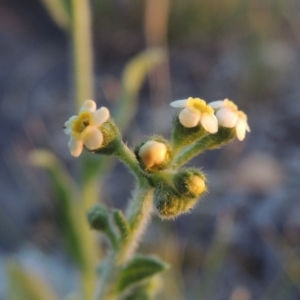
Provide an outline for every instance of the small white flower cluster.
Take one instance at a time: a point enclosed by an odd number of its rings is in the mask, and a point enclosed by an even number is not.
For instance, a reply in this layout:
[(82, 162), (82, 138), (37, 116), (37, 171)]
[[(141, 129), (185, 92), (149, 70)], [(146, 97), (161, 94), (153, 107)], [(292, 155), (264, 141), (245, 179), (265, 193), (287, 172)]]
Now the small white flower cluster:
[(187, 128), (191, 128), (195, 127), (200, 123), (206, 131), (212, 134), (218, 132), (218, 126), (221, 126), (229, 128), (235, 128), (236, 130), (237, 138), (242, 141), (245, 137), (246, 131), (250, 132), (249, 126), (247, 122), (247, 117), (245, 113), (241, 111), (239, 111), (237, 106), (231, 101), (227, 99), (223, 100), (215, 101), (207, 104), (204, 100), (197, 98), (190, 98), (183, 100), (178, 100), (170, 103), (171, 107), (183, 108), (179, 114), (179, 118), (180, 122), (183, 126)]
[(109, 119), (110, 115), (109, 111), (106, 107), (102, 107), (96, 111), (96, 103), (92, 100), (86, 100), (82, 105), (79, 111), (78, 116), (72, 116), (64, 125), (64, 132), (68, 135), (70, 135), (70, 139), (68, 145), (72, 156), (78, 157), (82, 152), (84, 146), (90, 150), (94, 150), (98, 149), (102, 146), (103, 140), (103, 136), (101, 130), (101, 125)]
[[(213, 134), (218, 131), (218, 126), (230, 128), (235, 128), (237, 137), (240, 141), (245, 138), (246, 131), (251, 131), (247, 122), (247, 117), (245, 113), (238, 110), (238, 107), (231, 101), (227, 99), (213, 102), (208, 104), (202, 99), (189, 97), (188, 99), (171, 102), (171, 106), (177, 108), (182, 108), (179, 117), (180, 122), (184, 127), (189, 128), (195, 127), (199, 124), (208, 132)], [(71, 137), (68, 144), (72, 156), (78, 157), (82, 152), (84, 146), (90, 150), (95, 150), (101, 148), (103, 141), (103, 135), (101, 131), (101, 125), (107, 121), (110, 117), (110, 112), (106, 107), (102, 107), (96, 111), (96, 103), (92, 100), (85, 100), (79, 111), (78, 116), (72, 116), (64, 125), (64, 132)], [(152, 156), (147, 154), (157, 152), (161, 153), (158, 160), (162, 160), (166, 155), (167, 150), (164, 144), (153, 141), (145, 144), (140, 150), (140, 156), (144, 157), (145, 162), (148, 167), (156, 165), (157, 161), (153, 160)]]

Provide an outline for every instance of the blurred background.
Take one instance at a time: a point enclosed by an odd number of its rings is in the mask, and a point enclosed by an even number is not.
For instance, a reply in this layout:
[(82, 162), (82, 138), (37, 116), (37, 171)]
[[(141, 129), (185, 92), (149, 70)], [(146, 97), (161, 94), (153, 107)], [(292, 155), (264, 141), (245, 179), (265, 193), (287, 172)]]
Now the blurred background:
[[(63, 123), (76, 112), (80, 98), (93, 98), (99, 106), (106, 106), (119, 116), (125, 140), (132, 147), (152, 133), (170, 137), (172, 116), (177, 112), (168, 105), (173, 100), (196, 96), (209, 101), (230, 98), (248, 115), (251, 131), (243, 142), (234, 141), (222, 149), (206, 152), (192, 161), (208, 175), (209, 192), (191, 213), (169, 221), (162, 221), (155, 217), (144, 238), (140, 251), (159, 255), (173, 266), (163, 276), (163, 290), (158, 299), (248, 300), (252, 299), (293, 300), (300, 299), (300, 157), (300, 53), (300, 2), (296, 0), (143, 0), (90, 0), (90, 20), (83, 0), (77, 1), (80, 20), (91, 27), (90, 35), (76, 35), (85, 25), (76, 24), (76, 14), (69, 23), (67, 14), (71, 1), (65, 1), (65, 11), (55, 7), (57, 0), (2, 0), (0, 4), (0, 122), (1, 126), (0, 185), (0, 299), (33, 299), (20, 296), (10, 297), (10, 290), (16, 286), (27, 270), (38, 277), (49, 291), (47, 299), (71, 299), (79, 290), (80, 272), (65, 242), (65, 224), (61, 214), (60, 201), (48, 172), (29, 163), (28, 154), (37, 149), (46, 149), (59, 160), (68, 174), (80, 185), (79, 160), (71, 157), (67, 146), (68, 138), (62, 131)], [(97, 201), (124, 209), (134, 183), (133, 178), (122, 165), (106, 158), (96, 158), (102, 161), (100, 176), (95, 176), (93, 183)], [(153, 48), (164, 53), (142, 79), (126, 78), (130, 62), (144, 51)], [(135, 97), (126, 97), (126, 81), (141, 82), (135, 90)], [(95, 88), (81, 84), (82, 90), (77, 86), (86, 79)], [(89, 41), (93, 47), (80, 52), (81, 46), (88, 46)], [(93, 75), (84, 67), (92, 64)], [(99, 248), (105, 249), (105, 244), (98, 241)], [(84, 164), (90, 166), (97, 160), (91, 160)], [(83, 59), (83, 70), (79, 68)], [(19, 268), (11, 261), (18, 262)]]

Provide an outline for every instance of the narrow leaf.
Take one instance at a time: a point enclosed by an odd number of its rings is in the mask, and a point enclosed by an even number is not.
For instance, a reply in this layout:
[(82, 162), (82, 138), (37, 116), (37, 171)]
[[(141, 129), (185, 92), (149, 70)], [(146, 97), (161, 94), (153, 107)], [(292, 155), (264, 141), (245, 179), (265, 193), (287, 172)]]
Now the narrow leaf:
[(70, 16), (68, 13), (67, 7), (66, 6), (65, 1), (61, 0), (41, 0), (46, 8), (48, 9), (49, 13), (58, 26), (65, 30), (68, 30), (70, 26)]
[(127, 239), (125, 238), (129, 235), (130, 231), (129, 223), (127, 221), (122, 211), (118, 210), (114, 210), (113, 213), (113, 218), (116, 225), (119, 231), (122, 240), (123, 239)]
[(168, 265), (156, 257), (150, 256), (143, 256), (139, 255), (134, 257), (120, 272), (119, 280), (117, 286), (118, 291), (121, 292), (127, 288), (137, 283), (141, 282), (141, 281), (167, 269)]
[(136, 56), (127, 63), (123, 72), (122, 79), (122, 90), (120, 102), (119, 102), (114, 115), (114, 118), (119, 127), (123, 129), (126, 128), (136, 112), (137, 105), (137, 95), (148, 73), (155, 67), (164, 61), (166, 57), (166, 54), (164, 50), (156, 48), (152, 48), (144, 51)]
[(84, 260), (84, 256), (81, 244), (80, 230), (78, 229), (80, 220), (82, 219), (81, 214), (85, 220), (85, 216), (80, 207), (80, 203), (75, 200), (79, 192), (75, 183), (64, 168), (61, 162), (50, 151), (44, 150), (33, 150), (28, 157), (32, 165), (46, 169), (49, 173), (56, 196), (56, 201), (58, 208), (61, 229), (69, 251), (78, 264), (83, 268)]

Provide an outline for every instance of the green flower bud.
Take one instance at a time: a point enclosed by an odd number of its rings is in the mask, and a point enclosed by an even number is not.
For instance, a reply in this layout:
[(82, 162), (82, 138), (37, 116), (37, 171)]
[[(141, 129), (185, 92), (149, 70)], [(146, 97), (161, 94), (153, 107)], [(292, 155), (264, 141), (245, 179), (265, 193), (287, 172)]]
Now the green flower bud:
[(197, 202), (197, 198), (186, 197), (180, 194), (170, 187), (166, 187), (164, 188), (160, 188), (155, 190), (154, 197), (154, 203), (158, 214), (161, 218), (166, 219), (177, 217), (181, 214), (189, 212), (193, 208)]
[(171, 159), (171, 148), (168, 142), (160, 136), (155, 136), (150, 139), (142, 143), (135, 149), (135, 153), (138, 160), (142, 168), (148, 171), (156, 171), (164, 169), (169, 166)]
[(206, 179), (204, 174), (196, 169), (183, 169), (185, 170), (181, 170), (174, 176), (173, 181), (176, 188), (179, 193), (180, 194), (190, 198), (196, 198), (206, 192)]
[(107, 231), (107, 230), (109, 227), (109, 214), (105, 207), (100, 204), (97, 204), (88, 211), (88, 216), (87, 214), (89, 224), (91, 228), (101, 231)]

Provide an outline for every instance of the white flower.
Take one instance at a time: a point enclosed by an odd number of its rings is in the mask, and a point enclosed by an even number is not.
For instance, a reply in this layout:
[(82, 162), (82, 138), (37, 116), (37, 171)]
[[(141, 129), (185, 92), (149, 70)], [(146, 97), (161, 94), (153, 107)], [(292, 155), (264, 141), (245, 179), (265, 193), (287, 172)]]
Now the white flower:
[(208, 104), (216, 111), (216, 116), (218, 120), (219, 125), (222, 126), (229, 128), (236, 128), (236, 133), (237, 137), (241, 142), (245, 137), (246, 131), (250, 132), (250, 130), (249, 126), (247, 122), (247, 117), (245, 113), (241, 111), (239, 111), (237, 106), (231, 101), (227, 99), (223, 100), (215, 101)]
[(110, 114), (108, 109), (106, 107), (102, 107), (96, 111), (96, 103), (92, 100), (85, 100), (80, 109), (78, 116), (72, 116), (69, 120), (65, 122), (64, 127), (64, 132), (68, 135), (70, 135), (70, 139), (68, 145), (72, 156), (78, 157), (82, 152), (84, 146), (90, 150), (94, 150), (100, 148), (103, 142), (103, 136), (101, 131), (100, 126), (109, 119)]
[(163, 164), (165, 161), (167, 157), (167, 146), (163, 143), (152, 140), (151, 140), (149, 141), (148, 141), (139, 149), (138, 154), (147, 169), (149, 169), (157, 167)]
[(216, 116), (214, 114), (214, 110), (203, 100), (198, 98), (194, 98), (190, 97), (190, 98), (183, 100), (178, 100), (170, 103), (171, 107), (182, 108), (184, 109), (179, 113), (179, 119), (181, 124), (185, 127), (189, 128), (196, 127), (200, 123), (207, 132), (212, 133), (216, 133), (218, 130), (218, 124)]

